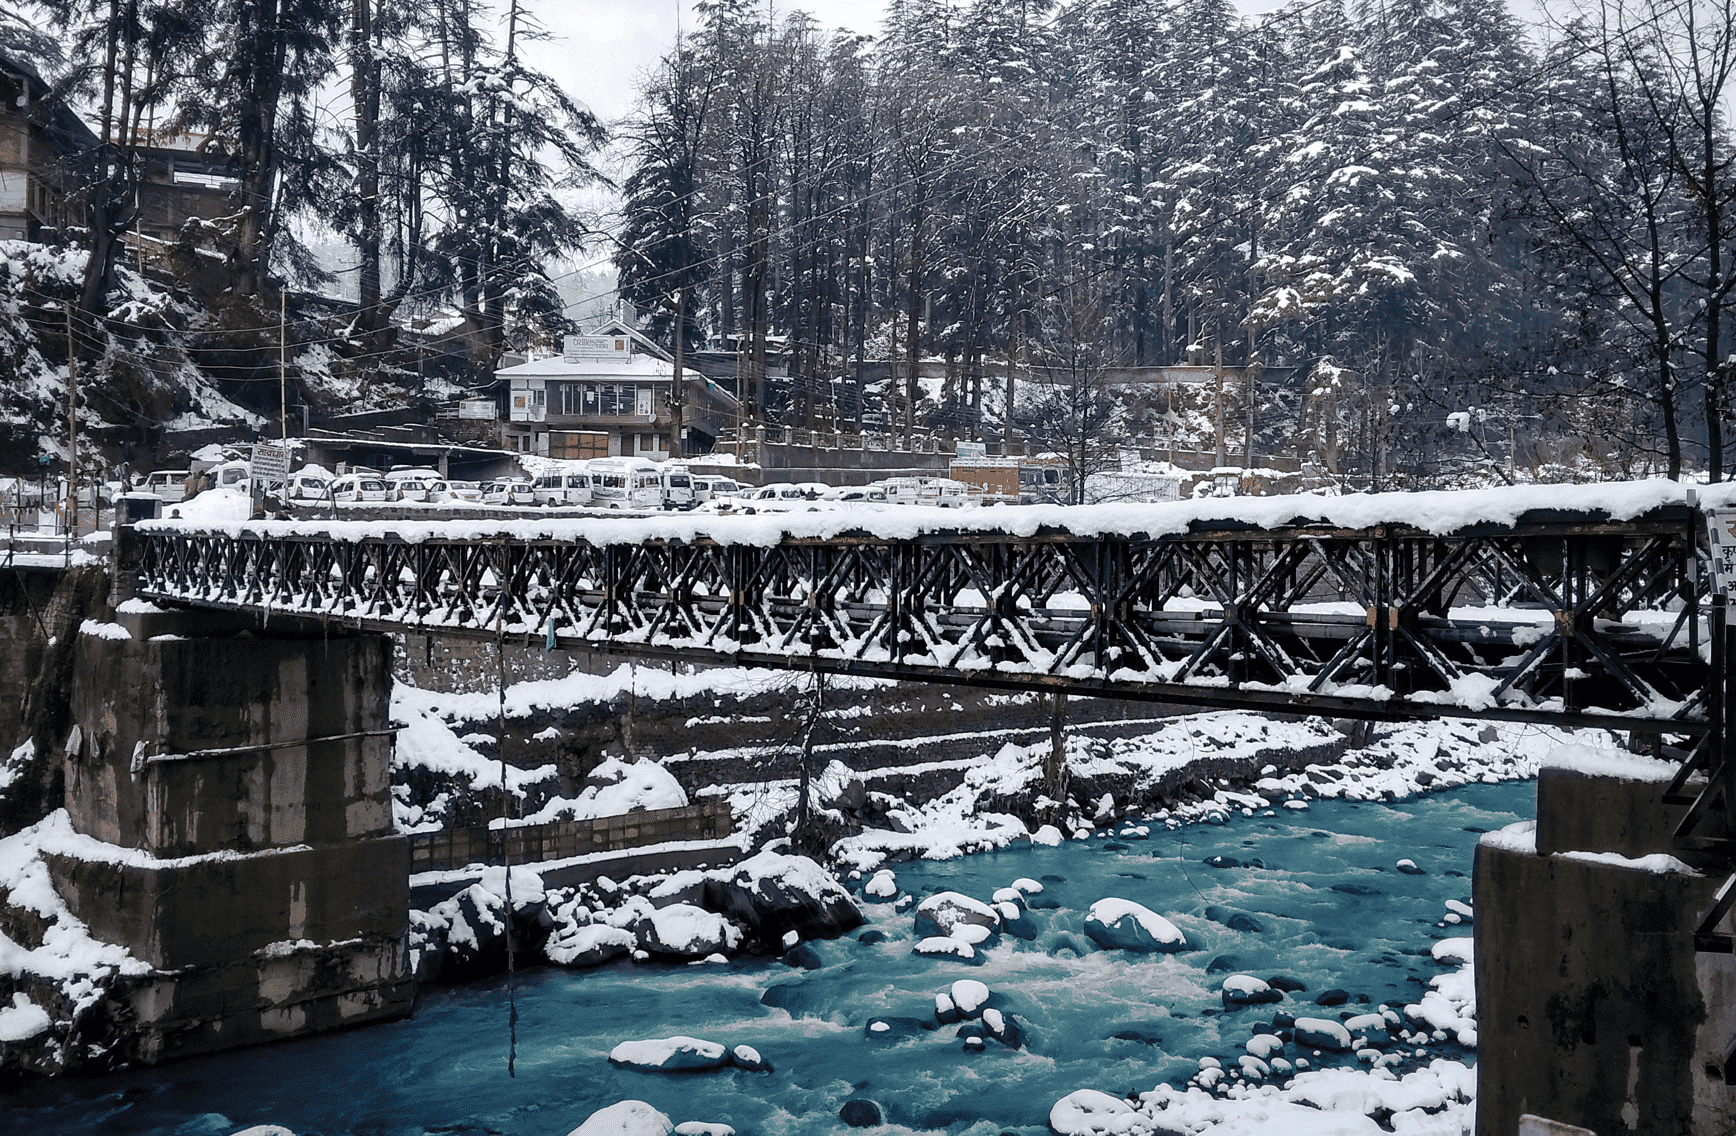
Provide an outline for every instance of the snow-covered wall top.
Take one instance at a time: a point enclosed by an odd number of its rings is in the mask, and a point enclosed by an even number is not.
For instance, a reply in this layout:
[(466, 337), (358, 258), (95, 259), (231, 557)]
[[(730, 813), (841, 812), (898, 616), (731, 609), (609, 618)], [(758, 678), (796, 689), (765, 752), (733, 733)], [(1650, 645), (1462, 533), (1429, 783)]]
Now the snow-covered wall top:
[(175, 521), (142, 522), (139, 529), (154, 532), (180, 531), (271, 536), (319, 536), (356, 541), (389, 536), (412, 542), (503, 537), (520, 540), (573, 540), (599, 545), (707, 538), (722, 544), (772, 546), (787, 538), (828, 539), (848, 534), (895, 540), (948, 531), (1030, 537), (1043, 530), (1084, 537), (1182, 534), (1198, 523), (1231, 523), (1269, 530), (1314, 523), (1355, 530), (1402, 524), (1442, 537), (1478, 524), (1513, 525), (1527, 512), (1542, 510), (1588, 515), (1597, 520), (1631, 521), (1661, 507), (1686, 504), (1691, 487), (1702, 505), (1736, 504), (1736, 482), (1698, 488), (1660, 478), (1646, 481), (1567, 485), (1529, 485), (1482, 490), (1403, 493), (1215, 498), (1169, 503), (975, 508), (963, 510), (902, 506), (877, 512), (848, 510), (723, 517), (706, 514), (665, 514), (646, 517), (421, 521), (264, 521), (224, 523)]

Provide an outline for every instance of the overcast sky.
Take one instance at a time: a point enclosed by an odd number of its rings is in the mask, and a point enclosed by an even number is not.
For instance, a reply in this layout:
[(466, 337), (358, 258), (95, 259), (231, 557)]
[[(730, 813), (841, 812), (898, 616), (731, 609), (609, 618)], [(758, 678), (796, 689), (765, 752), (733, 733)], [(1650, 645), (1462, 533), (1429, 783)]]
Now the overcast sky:
[[(525, 0), (526, 5), (553, 35), (553, 41), (536, 45), (531, 53), (538, 66), (555, 77), (569, 94), (585, 102), (606, 121), (614, 121), (630, 111), (638, 78), (674, 45), (678, 17), (682, 28), (690, 31), (697, 25), (689, 0)], [(774, 0), (773, 11), (777, 19), (798, 8), (814, 16), (822, 29), (846, 28), (860, 34), (878, 35), (886, 0)], [(1285, 0), (1236, 0), (1236, 8), (1252, 16), (1280, 7)], [(1517, 0), (1516, 9), (1528, 17), (1535, 11), (1535, 0)]]
[[(606, 121), (612, 121), (630, 112), (638, 77), (674, 46), (678, 15), (682, 28), (691, 32), (696, 23), (691, 4), (682, 0), (528, 0), (526, 5), (555, 38), (550, 42), (536, 45), (528, 54), (570, 94), (584, 102)], [(862, 34), (877, 34), (885, 5), (883, 0), (803, 0), (799, 3), (776, 3), (774, 13), (778, 19), (798, 8), (813, 15), (824, 30), (843, 27)]]

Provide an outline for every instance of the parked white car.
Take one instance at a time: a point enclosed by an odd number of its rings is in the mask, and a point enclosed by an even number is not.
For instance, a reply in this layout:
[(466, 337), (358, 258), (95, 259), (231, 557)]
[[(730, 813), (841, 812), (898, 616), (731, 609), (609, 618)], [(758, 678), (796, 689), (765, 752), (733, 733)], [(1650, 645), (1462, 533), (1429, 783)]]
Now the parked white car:
[(495, 479), (481, 486), (481, 498), (483, 503), (497, 505), (531, 505), (535, 503), (535, 488), (530, 480), (522, 478)]
[(479, 503), (482, 499), (481, 485), (477, 482), (468, 481), (441, 480), (430, 484), (428, 500), (435, 503)]
[(886, 493), (882, 489), (871, 486), (848, 486), (832, 489), (820, 498), (841, 508), (876, 510), (885, 508), (888, 503)]
[(426, 481), (417, 477), (401, 477), (388, 480), (387, 483), (391, 490), (392, 499), (398, 501), (427, 502), (431, 500), (430, 491), (434, 481)]
[(307, 466), (290, 474), (287, 480), (285, 494), (288, 499), (324, 501), (330, 497), (330, 488), (334, 479), (327, 471), (317, 466)]
[(247, 461), (231, 460), (216, 466), (210, 470), (211, 484), (213, 488), (230, 490), (245, 495), (252, 492), (251, 466)]
[(429, 469), (397, 469), (386, 474), (384, 479), (392, 491), (392, 500), (425, 502), (430, 500), (429, 489), (436, 482), (442, 479), (438, 471)]
[(356, 474), (352, 473), (338, 477), (330, 484), (330, 500), (339, 503), (364, 503), (385, 502), (390, 499), (391, 491), (384, 479), (374, 474)]
[(744, 512), (749, 509), (767, 512), (818, 511), (823, 507), (816, 499), (811, 499), (803, 486), (794, 484), (777, 484), (761, 487), (738, 501)]

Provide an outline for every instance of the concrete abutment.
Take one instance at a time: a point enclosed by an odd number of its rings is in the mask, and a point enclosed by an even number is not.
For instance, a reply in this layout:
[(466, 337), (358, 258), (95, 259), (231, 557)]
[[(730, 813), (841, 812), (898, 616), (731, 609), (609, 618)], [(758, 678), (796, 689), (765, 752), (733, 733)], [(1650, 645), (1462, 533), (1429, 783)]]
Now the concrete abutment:
[(1660, 800), (1673, 768), (1657, 761), (1593, 772), (1548, 766), (1539, 774), (1535, 831), (1508, 830), (1482, 838), (1474, 865), (1476, 994), (1479, 1014), (1477, 1132), (1517, 1133), (1522, 1115), (1531, 1114), (1609, 1135), (1674, 1132), (1686, 1136), (1724, 1136), (1736, 1130), (1736, 1085), (1724, 1081), (1724, 1054), (1736, 1036), (1736, 957), (1695, 951), (1694, 927), (1729, 872), (1728, 862), (1681, 852), (1671, 838), (1683, 811)]
[(415, 986), (406, 951), (409, 840), (393, 833), (390, 802), (389, 644), (378, 634), (286, 639), (234, 631), (196, 613), (128, 615), (81, 636), (71, 701), (73, 729), (64, 748), (65, 805), (78, 839), (61, 842), (46, 858), (56, 891), (97, 938), (125, 946), (154, 972), (128, 989), (129, 1051), (146, 1063), (409, 1015)]

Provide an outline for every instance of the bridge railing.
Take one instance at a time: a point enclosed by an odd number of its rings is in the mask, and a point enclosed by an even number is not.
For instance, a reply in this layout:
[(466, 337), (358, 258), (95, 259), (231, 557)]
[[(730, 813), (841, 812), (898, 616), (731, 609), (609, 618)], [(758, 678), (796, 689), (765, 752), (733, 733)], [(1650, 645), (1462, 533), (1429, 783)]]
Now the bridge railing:
[(1399, 523), (1362, 528), (1201, 523), (1170, 535), (941, 531), (900, 538), (857, 533), (756, 543), (691, 536), (622, 543), (576, 521), (569, 537), (451, 536), (425, 525), (404, 536), (377, 527), (360, 534), (264, 524), (223, 534), (152, 525), (140, 533), (141, 595), (166, 601), (335, 620), (355, 626), (520, 639), (635, 655), (1216, 705), (1383, 717), (1468, 715), (1699, 731), (1705, 729), (1704, 587), (1697, 513), (1677, 506), (1618, 523), (1591, 516), (1532, 514), (1513, 524), (1480, 524), (1446, 536)]

